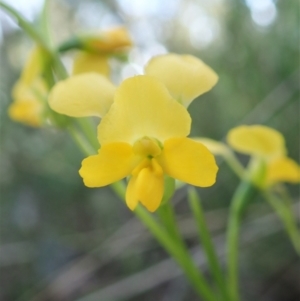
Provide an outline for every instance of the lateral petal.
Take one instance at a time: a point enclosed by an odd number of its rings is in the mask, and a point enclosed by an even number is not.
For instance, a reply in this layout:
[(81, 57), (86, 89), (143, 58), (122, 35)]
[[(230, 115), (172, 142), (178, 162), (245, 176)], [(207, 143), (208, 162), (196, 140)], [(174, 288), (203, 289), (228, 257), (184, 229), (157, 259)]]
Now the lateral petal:
[(120, 142), (121, 143), (113, 143), (107, 144), (102, 146), (97, 155), (90, 156), (86, 158), (82, 161), (82, 165), (79, 171), (80, 175), (83, 179), (85, 186), (90, 187), (102, 187), (122, 179), (130, 174), (132, 170), (137, 164), (137, 160), (133, 153), (132, 148), (129, 144)]
[(85, 73), (83, 74), (75, 75), (63, 81), (58, 82), (51, 91), (49, 98), (49, 104), (52, 109), (58, 113), (67, 115), (73, 117), (79, 117), (94, 116), (103, 117), (107, 112), (113, 102), (115, 91), (115, 86), (106, 78), (102, 75), (95, 73)]
[(172, 138), (165, 141), (163, 151), (161, 156), (157, 158), (165, 173), (174, 178), (193, 185), (201, 187), (207, 187), (213, 185), (216, 180), (216, 176), (218, 169), (214, 157), (206, 147), (200, 143), (188, 138)]

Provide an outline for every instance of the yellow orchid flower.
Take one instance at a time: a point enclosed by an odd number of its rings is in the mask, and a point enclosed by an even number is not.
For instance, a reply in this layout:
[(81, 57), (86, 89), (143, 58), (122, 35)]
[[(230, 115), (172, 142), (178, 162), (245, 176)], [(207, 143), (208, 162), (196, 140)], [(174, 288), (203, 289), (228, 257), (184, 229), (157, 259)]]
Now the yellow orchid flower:
[(42, 61), (42, 51), (39, 47), (35, 47), (31, 52), (26, 62), (23, 70), (21, 74), (20, 78), (14, 86), (12, 96), (14, 100), (8, 109), (8, 113), (11, 119), (13, 120), (30, 126), (37, 127), (41, 126), (43, 122), (43, 113), (45, 106), (43, 100), (46, 96), (47, 92), (47, 89), (45, 84), (41, 77)]
[(98, 137), (101, 147), (98, 153), (83, 160), (81, 168), (79, 172), (86, 186), (91, 187), (98, 187), (105, 186), (129, 176), (130, 178), (126, 194), (126, 203), (132, 211), (140, 201), (150, 212), (155, 211), (160, 205), (164, 191), (164, 174), (171, 177), (196, 186), (207, 187), (215, 184), (216, 174), (218, 169), (214, 157), (204, 145), (186, 137), (190, 131), (191, 120), (187, 110), (171, 97), (164, 85), (153, 77), (141, 75), (125, 80), (116, 91), (113, 104), (98, 127)]
[(145, 74), (153, 76), (163, 82), (172, 96), (176, 100), (186, 107), (188, 107), (195, 98), (209, 91), (218, 82), (218, 75), (207, 65), (202, 61), (194, 56), (188, 55), (166, 54), (167, 55), (162, 55), (152, 58), (145, 68)]
[(261, 171), (258, 177), (254, 176), (253, 181), (262, 188), (267, 188), (279, 182), (285, 182), (296, 183), (300, 182), (300, 166), (293, 160), (287, 157), (284, 138), (279, 132), (266, 126), (258, 125), (253, 125), (251, 126), (241, 126), (231, 129), (227, 136), (228, 144), (237, 151), (252, 156), (254, 159), (255, 165), (264, 167)]

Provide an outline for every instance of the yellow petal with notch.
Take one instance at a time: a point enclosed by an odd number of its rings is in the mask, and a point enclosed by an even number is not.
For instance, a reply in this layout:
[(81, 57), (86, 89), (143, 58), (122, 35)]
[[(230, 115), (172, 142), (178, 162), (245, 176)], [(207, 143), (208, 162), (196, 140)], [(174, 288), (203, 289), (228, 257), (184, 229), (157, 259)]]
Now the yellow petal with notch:
[(285, 143), (284, 138), (281, 133), (269, 127), (260, 125), (253, 125), (249, 126), (241, 126), (231, 129), (228, 134), (227, 137), (228, 144), (234, 149), (239, 152), (250, 155), (255, 155), (262, 156), (267, 158), (271, 158), (275, 156), (282, 155), (286, 153), (285, 147)]
[(216, 180), (216, 176), (218, 169), (214, 157), (206, 147), (200, 143), (188, 138), (173, 138), (165, 141), (162, 154), (157, 160), (162, 167), (164, 172), (171, 177), (190, 184), (201, 187), (207, 187), (213, 185)]
[(58, 113), (67, 115), (73, 117), (79, 117), (94, 116), (103, 117), (107, 112), (112, 104), (115, 91), (115, 86), (105, 77), (99, 74), (93, 73), (86, 73), (84, 74), (74, 75), (67, 79), (56, 84), (51, 91), (49, 98), (49, 104), (52, 109)]
[(192, 100), (211, 89), (218, 81), (218, 76), (212, 68), (211, 68), (202, 61), (194, 56), (188, 55), (167, 54), (152, 58), (145, 68), (145, 74), (153, 76), (157, 78), (164, 83), (172, 96), (174, 98), (186, 107), (188, 107)]
[(88, 187), (102, 187), (122, 179), (130, 174), (133, 169), (138, 163), (137, 159), (133, 152), (132, 148), (129, 144), (120, 142), (121, 143), (113, 143), (107, 144), (102, 146), (97, 155), (90, 156), (83, 160), (81, 169), (79, 171), (80, 176), (83, 178), (84, 184)]
[(118, 141), (126, 142), (132, 144), (139, 139), (146, 136), (157, 139), (161, 142), (172, 137), (184, 137), (188, 135), (190, 130), (191, 119), (187, 110), (172, 98), (163, 84), (153, 77), (143, 75), (125, 79), (116, 92), (114, 102), (110, 110), (102, 120), (98, 128), (98, 138), (101, 144)]

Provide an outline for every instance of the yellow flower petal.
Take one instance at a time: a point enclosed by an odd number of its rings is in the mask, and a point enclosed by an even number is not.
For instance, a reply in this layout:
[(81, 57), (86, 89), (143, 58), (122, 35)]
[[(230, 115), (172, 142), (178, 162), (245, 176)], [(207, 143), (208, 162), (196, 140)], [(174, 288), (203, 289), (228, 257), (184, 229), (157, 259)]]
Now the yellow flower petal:
[(162, 168), (158, 164), (155, 159), (152, 159), (148, 167), (142, 168), (137, 175), (133, 175), (130, 180), (127, 188), (126, 195), (126, 202), (128, 206), (131, 210), (134, 210), (138, 202), (141, 202), (150, 212), (154, 212), (159, 206), (161, 202), (163, 196), (164, 188), (164, 181)]
[(73, 68), (72, 75), (90, 72), (94, 72), (99, 73), (109, 78), (110, 70), (107, 56), (103, 55), (96, 54), (83, 52), (79, 52), (76, 56), (73, 63)]
[(13, 88), (12, 93), (13, 99), (14, 97), (14, 102), (9, 106), (8, 111), (9, 116), (13, 120), (30, 126), (37, 127), (41, 126), (43, 122), (43, 118), (42, 117), (45, 106), (44, 101), (46, 97), (47, 90), (44, 82), (41, 78), (37, 78), (31, 82), (31, 85), (25, 84), (22, 80), (17, 81)]
[(218, 169), (214, 157), (204, 145), (188, 138), (173, 138), (165, 141), (163, 151), (161, 156), (157, 158), (165, 173), (174, 178), (193, 185), (201, 187), (207, 187), (213, 185), (216, 180), (216, 176)]
[(115, 90), (115, 86), (106, 78), (100, 74), (92, 73), (86, 73), (73, 76), (63, 81), (57, 83), (52, 90), (49, 97), (49, 106), (55, 111), (59, 113), (74, 117), (96, 116), (103, 117), (109, 109), (113, 101)]
[(127, 142), (132, 144), (139, 139), (146, 136), (155, 138), (162, 142), (167, 139), (173, 137), (177, 137), (188, 136), (190, 129), (191, 119), (186, 109), (173, 99), (170, 96), (164, 85), (155, 78), (148, 76), (135, 76), (124, 81), (116, 91), (115, 100), (110, 110), (102, 120), (98, 128), (98, 138), (101, 144), (110, 142), (119, 141)]
[(234, 128), (230, 130), (227, 136), (227, 140), (230, 146), (234, 149), (240, 152), (245, 154), (262, 156), (271, 158), (271, 157), (280, 155), (286, 153), (285, 147), (285, 143), (282, 134), (275, 130), (266, 126), (258, 125), (253, 125), (251, 126), (241, 126)]
[(266, 182), (268, 186), (278, 182), (300, 183), (300, 167), (298, 163), (293, 160), (289, 158), (285, 157), (281, 157), (273, 160), (268, 164), (267, 171), (267, 177)]
[(33, 127), (38, 127), (42, 125), (42, 118), (43, 104), (40, 102), (34, 99), (24, 99), (26, 100), (21, 100), (13, 102), (9, 107), (8, 109), (8, 113), (10, 118), (15, 121), (20, 122)]
[(98, 154), (88, 157), (82, 161), (82, 166), (79, 172), (80, 176), (83, 178), (84, 184), (88, 187), (102, 187), (117, 181), (129, 175), (138, 162), (133, 152), (132, 147), (128, 144), (120, 142), (121, 143), (113, 143), (107, 144), (102, 146)]
[(191, 103), (193, 99), (210, 90), (218, 81), (218, 75), (207, 65), (196, 57), (189, 55), (184, 55), (169, 54), (158, 56), (152, 59), (145, 68), (145, 74), (153, 76), (159, 79), (165, 84), (172, 96), (186, 107)]

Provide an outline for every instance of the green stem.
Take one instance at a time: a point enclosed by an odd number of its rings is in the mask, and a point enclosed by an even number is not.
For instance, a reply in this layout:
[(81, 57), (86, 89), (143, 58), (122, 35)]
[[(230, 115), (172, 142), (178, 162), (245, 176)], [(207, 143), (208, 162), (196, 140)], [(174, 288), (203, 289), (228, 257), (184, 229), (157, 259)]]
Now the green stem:
[(239, 232), (241, 219), (241, 215), (252, 190), (252, 186), (250, 182), (246, 181), (242, 181), (238, 187), (235, 193), (231, 202), (229, 220), (228, 219), (227, 238), (227, 253), (228, 275), (228, 284), (231, 301), (239, 301), (238, 284), (238, 246)]
[(183, 241), (176, 222), (172, 205), (168, 202), (167, 202), (158, 209), (157, 213), (164, 226), (166, 230), (173, 239), (178, 242), (181, 246), (185, 246), (185, 244)]
[(200, 274), (198, 269), (195, 265), (191, 258), (186, 253), (184, 249), (178, 246), (178, 245), (168, 233), (163, 229), (159, 225), (151, 215), (143, 208), (139, 206), (135, 212), (140, 219), (148, 228), (151, 233), (166, 250), (175, 259), (182, 269), (197, 293), (205, 299), (203, 300), (212, 301), (216, 301), (215, 295), (214, 295), (203, 276)]
[(44, 0), (44, 3), (41, 16), (41, 20), (40, 20), (42, 32), (44, 37), (46, 37), (46, 39), (49, 45), (52, 45), (52, 41), (50, 32), (49, 23), (49, 0)]
[(57, 52), (52, 50), (47, 40), (43, 38), (43, 36), (34, 28), (30, 22), (29, 22), (23, 17), (13, 8), (9, 5), (0, 1), (0, 7), (4, 8), (9, 14), (16, 18), (17, 21), (21, 28), (38, 44), (44, 49), (51, 58), (59, 79), (63, 79), (67, 78), (68, 75), (61, 61), (58, 56)]
[(79, 118), (76, 120), (78, 124), (94, 149), (97, 151), (100, 147), (97, 137), (96, 127), (93, 123), (91, 118)]
[[(148, 229), (151, 233), (165, 250), (175, 259), (183, 271), (197, 293), (205, 299), (203, 300), (211, 301), (215, 301), (216, 299), (214, 295), (203, 276), (199, 272), (193, 261), (190, 256), (174, 239), (169, 232), (162, 228), (152, 215), (148, 212), (141, 206), (138, 206), (134, 212), (135, 214)], [(126, 188), (124, 182), (119, 181), (119, 182), (114, 183), (110, 186), (115, 192), (118, 196), (124, 200)]]
[(215, 282), (220, 290), (221, 295), (223, 300), (229, 300), (228, 291), (227, 293), (226, 285), (221, 266), (214, 248), (209, 230), (206, 223), (204, 213), (202, 208), (200, 199), (194, 187), (188, 187), (188, 197), (189, 203), (195, 219), (197, 223), (199, 236), (206, 254), (212, 275), (215, 280)]
[(292, 211), (288, 204), (284, 202), (275, 195), (273, 194), (269, 191), (264, 191), (263, 194), (264, 197), (273, 208), (282, 221), (288, 234), (293, 245), (298, 255), (300, 256), (300, 235)]
[(227, 164), (238, 177), (242, 179), (244, 176), (245, 172), (244, 168), (233, 153), (233, 152), (229, 150), (225, 153), (227, 154), (223, 156), (224, 159)]
[(89, 156), (90, 155), (94, 154), (95, 152), (94, 148), (90, 145), (76, 129), (73, 125), (70, 125), (67, 129), (73, 139), (82, 151), (85, 154)]
[(28, 21), (24, 18), (13, 8), (9, 5), (0, 1), (0, 7), (4, 8), (4, 9), (12, 15), (17, 21), (21, 28), (23, 28), (26, 33), (42, 47), (46, 50), (48, 50), (48, 46), (46, 42), (43, 38), (32, 26)]

